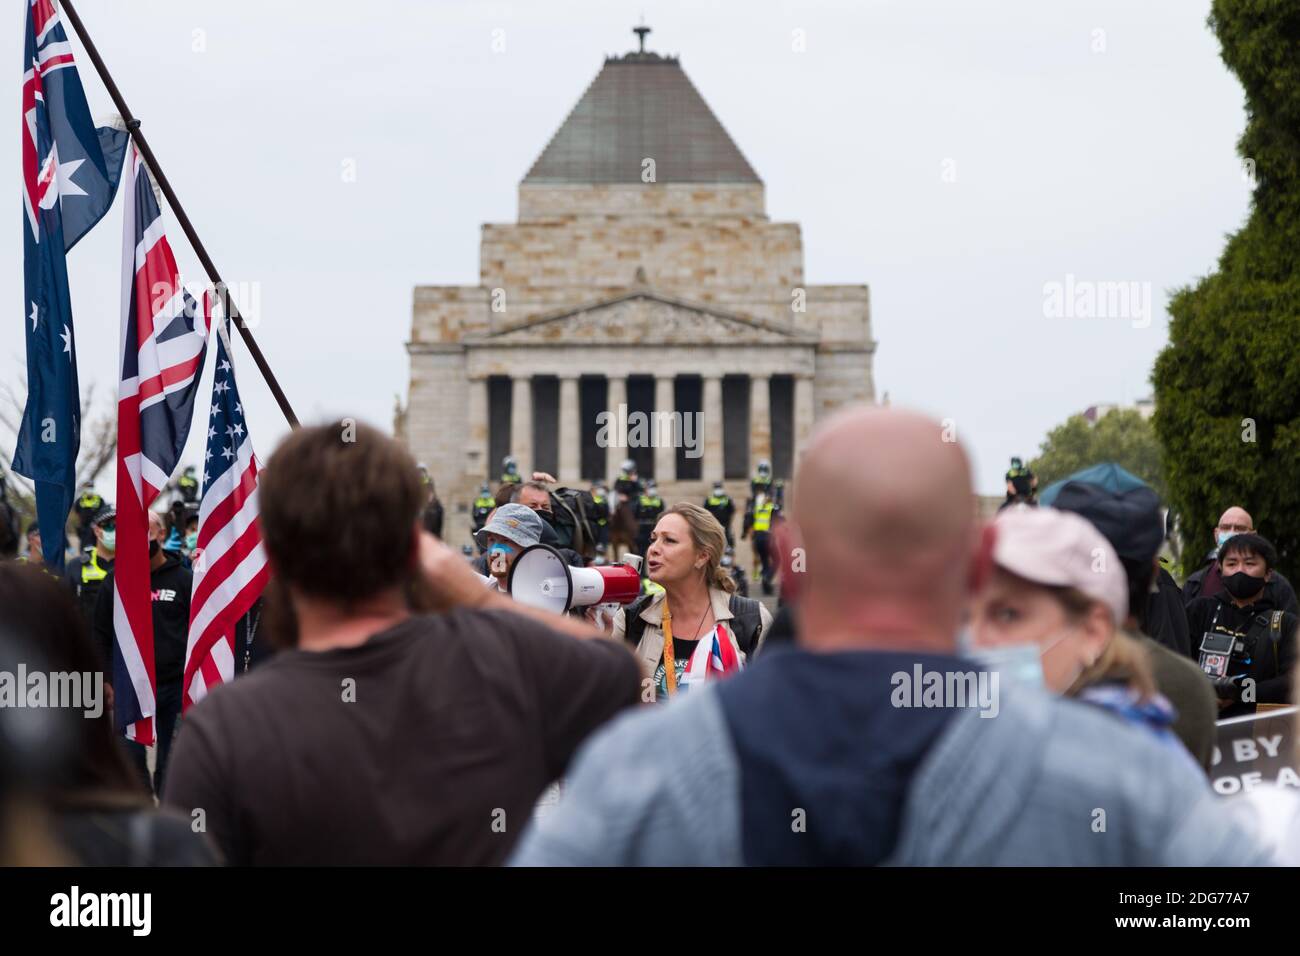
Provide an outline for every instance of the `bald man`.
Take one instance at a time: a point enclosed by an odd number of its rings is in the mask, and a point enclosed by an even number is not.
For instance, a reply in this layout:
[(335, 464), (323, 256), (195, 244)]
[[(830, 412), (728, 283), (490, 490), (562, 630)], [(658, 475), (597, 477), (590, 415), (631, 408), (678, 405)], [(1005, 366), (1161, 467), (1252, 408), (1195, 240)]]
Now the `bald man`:
[[(1184, 604), (1188, 606), (1199, 597), (1214, 597), (1224, 592), (1217, 554), (1222, 545), (1234, 534), (1254, 532), (1253, 518), (1244, 508), (1234, 505), (1225, 510), (1214, 529), (1215, 545), (1206, 564), (1187, 577), (1182, 590)], [(1274, 570), (1265, 588), (1273, 607), (1300, 616), (1300, 606), (1293, 585), (1279, 572)], [(1199, 646), (1200, 635), (1193, 635), (1192, 646)]]
[[(1225, 817), (1201, 773), (1184, 751), (1093, 707), (1055, 698), (1036, 688), (1003, 682), (958, 654), (964, 609), (990, 571), (994, 531), (976, 522), (968, 459), (936, 421), (895, 409), (852, 408), (827, 419), (812, 438), (796, 478), (785, 571), (799, 576), (798, 644), (759, 655), (741, 675), (693, 690), (668, 705), (621, 718), (586, 744), (568, 778), (562, 803), (523, 835), (515, 865), (692, 865), (1057, 864), (1062, 865), (1257, 864), (1268, 858), (1256, 839)], [(1105, 835), (1093, 831), (1098, 806), (1115, 822)]]

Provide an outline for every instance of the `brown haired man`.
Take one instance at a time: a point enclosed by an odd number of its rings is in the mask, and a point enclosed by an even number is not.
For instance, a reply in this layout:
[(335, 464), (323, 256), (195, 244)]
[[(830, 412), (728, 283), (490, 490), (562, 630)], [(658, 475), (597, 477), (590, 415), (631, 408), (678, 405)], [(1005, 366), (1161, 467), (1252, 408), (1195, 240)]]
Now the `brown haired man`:
[(282, 442), (261, 480), (261, 527), (282, 614), (279, 641), (290, 646), (257, 671), (214, 692), (186, 716), (169, 776), (165, 802), (199, 816), (231, 864), (495, 864), (506, 858), (546, 785), (560, 776), (581, 740), (640, 695), (640, 672), (630, 653), (596, 633), (578, 621), (529, 610), (484, 587), (458, 553), (419, 529), (424, 496), (415, 463), (400, 445), (367, 426), (339, 424), (300, 429)]

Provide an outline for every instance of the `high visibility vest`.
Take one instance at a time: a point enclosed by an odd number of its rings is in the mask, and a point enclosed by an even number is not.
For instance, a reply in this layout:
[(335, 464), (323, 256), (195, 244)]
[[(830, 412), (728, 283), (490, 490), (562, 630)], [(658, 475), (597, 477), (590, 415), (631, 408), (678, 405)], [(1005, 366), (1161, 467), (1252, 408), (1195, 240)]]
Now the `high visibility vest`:
[(639, 504), (644, 509), (662, 509), (662, 499), (657, 495), (652, 497), (644, 494), (639, 497)]
[(757, 507), (754, 512), (752, 528), (755, 532), (765, 532), (770, 530), (772, 514), (774, 507), (773, 502), (766, 502), (761, 506)]
[(102, 506), (103, 500), (101, 496), (97, 493), (93, 493), (88, 495), (82, 495), (79, 500), (78, 505), (84, 509), (96, 509)]
[(107, 576), (107, 571), (100, 567), (97, 560), (97, 551), (93, 549), (89, 553), (89, 557), (86, 563), (81, 567), (81, 579), (83, 584), (93, 582), (101, 581)]
[(502, 484), (517, 483), (520, 481), (520, 476), (516, 473), (503, 473), (500, 480)]
[(707, 499), (706, 504), (707, 507), (718, 507), (726, 505), (730, 502), (730, 498), (726, 495), (720, 497), (712, 496)]
[(491, 497), (480, 497), (475, 499), (474, 503), (474, 507), (476, 510), (485, 508), (488, 509), (495, 507), (495, 498)]
[(645, 578), (643, 581), (643, 593), (653, 595), (664, 591), (665, 589), (660, 585)]

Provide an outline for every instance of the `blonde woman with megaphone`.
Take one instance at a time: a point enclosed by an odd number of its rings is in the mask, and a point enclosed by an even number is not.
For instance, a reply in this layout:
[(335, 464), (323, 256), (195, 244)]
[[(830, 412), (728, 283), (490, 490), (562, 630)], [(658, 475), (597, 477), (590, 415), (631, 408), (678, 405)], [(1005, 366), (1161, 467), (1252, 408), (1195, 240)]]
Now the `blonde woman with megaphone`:
[(671, 506), (656, 522), (645, 557), (648, 579), (664, 588), (616, 612), (612, 633), (633, 647), (652, 685), (656, 702), (665, 702), (688, 688), (735, 673), (760, 649), (773, 621), (770, 612), (758, 601), (734, 595), (735, 583), (720, 563), (726, 547), (725, 531), (715, 517), (699, 505), (683, 502)]

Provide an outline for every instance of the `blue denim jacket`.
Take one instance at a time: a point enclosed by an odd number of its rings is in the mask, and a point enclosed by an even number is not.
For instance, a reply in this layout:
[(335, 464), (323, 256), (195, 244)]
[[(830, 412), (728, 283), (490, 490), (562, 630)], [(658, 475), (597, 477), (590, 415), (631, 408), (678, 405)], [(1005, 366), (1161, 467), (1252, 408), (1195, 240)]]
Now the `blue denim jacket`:
[[(909, 772), (889, 851), (882, 859), (864, 852), (859, 862), (895, 865), (1244, 866), (1272, 863), (1272, 852), (1248, 819), (1214, 794), (1203, 774), (1188, 757), (1106, 711), (1029, 688), (1003, 686), (997, 717), (985, 720), (973, 709), (957, 710), (941, 727)], [(782, 750), (776, 741), (768, 760), (741, 760), (719, 686), (680, 698), (669, 705), (625, 715), (593, 737), (582, 749), (568, 775), (562, 804), (525, 834), (511, 862), (515, 865), (674, 865), (746, 865), (746, 821), (742, 801), (745, 775), (779, 772)], [(849, 820), (871, 795), (847, 791), (821, 795), (822, 807), (808, 807), (809, 818)], [(787, 694), (768, 695), (763, 705), (776, 715), (810, 703), (795, 687)], [(836, 847), (835, 862), (854, 861), (852, 845)], [(871, 735), (869, 726), (838, 727), (839, 733)]]

